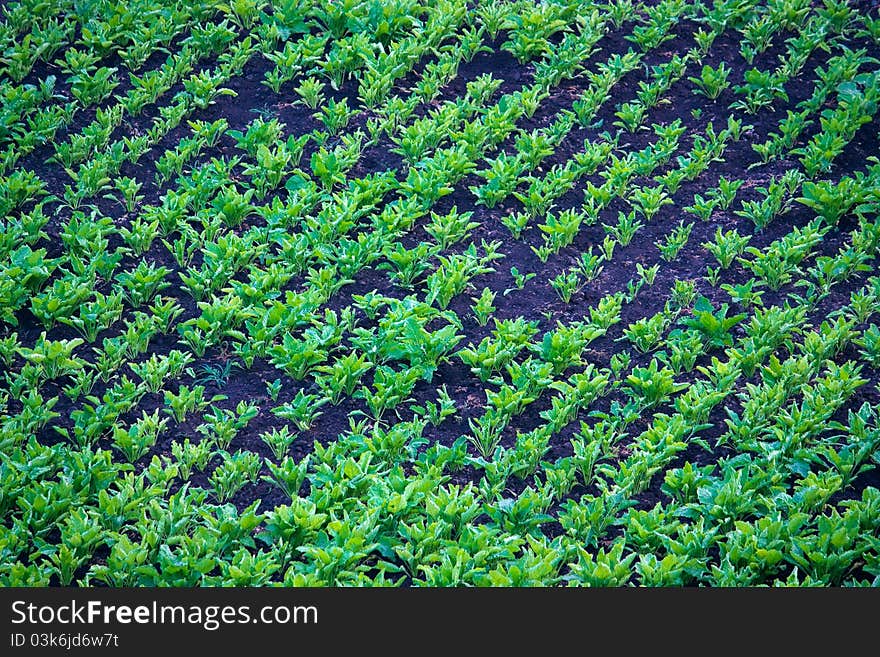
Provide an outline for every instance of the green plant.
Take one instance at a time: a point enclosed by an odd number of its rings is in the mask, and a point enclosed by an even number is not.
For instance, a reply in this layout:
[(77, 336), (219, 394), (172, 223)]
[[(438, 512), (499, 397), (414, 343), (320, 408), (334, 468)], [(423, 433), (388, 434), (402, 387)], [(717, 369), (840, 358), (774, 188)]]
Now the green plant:
[(225, 386), (233, 372), (241, 368), (235, 361), (230, 359), (225, 361), (221, 364), (214, 364), (206, 363), (199, 366), (199, 374), (193, 378), (195, 383), (214, 387), (219, 389)]
[(681, 221), (678, 226), (671, 231), (666, 237), (665, 241), (655, 243), (661, 253), (662, 258), (667, 261), (671, 261), (675, 259), (680, 251), (687, 243), (694, 224), (690, 223), (686, 225)]
[(284, 425), (280, 430), (275, 428), (269, 430), (264, 432), (260, 435), (261, 440), (268, 446), (277, 461), (282, 461), (285, 457), (294, 441), (297, 437), (297, 433), (290, 433), (288, 425)]
[(143, 200), (144, 196), (137, 194), (143, 185), (130, 177), (121, 177), (116, 180), (116, 187), (123, 197), (123, 204), (127, 213), (133, 213), (138, 204)]
[(473, 313), (478, 325), (483, 326), (487, 324), (490, 317), (495, 310), (493, 303), (495, 301), (496, 293), (488, 287), (484, 287), (479, 297), (473, 297), (470, 299), (474, 302), (471, 307)]
[(564, 303), (569, 303), (573, 295), (580, 290), (583, 284), (577, 270), (568, 270), (559, 274), (550, 281), (551, 286), (557, 293)]
[(418, 367), (406, 368), (398, 372), (385, 365), (381, 365), (376, 368), (373, 378), (372, 388), (365, 386), (358, 392), (358, 396), (363, 397), (370, 412), (369, 416), (378, 424), (386, 410), (396, 410), (399, 405), (411, 400), (409, 396), (418, 382), (422, 377), (422, 372)]
[(224, 395), (215, 395), (209, 399), (205, 399), (204, 394), (205, 390), (204, 386), (198, 385), (190, 389), (186, 384), (181, 384), (177, 393), (166, 390), (164, 394), (164, 398), (166, 407), (164, 410), (175, 419), (176, 422), (181, 423), (185, 421), (187, 415), (191, 412), (202, 410), (210, 405), (226, 398)]
[(640, 352), (645, 353), (651, 350), (658, 345), (671, 319), (663, 313), (658, 313), (650, 317), (642, 318), (631, 324), (623, 331), (624, 335), (621, 339), (626, 339)]
[(210, 475), (209, 480), (214, 495), (220, 503), (227, 501), (246, 485), (256, 481), (263, 464), (259, 456), (252, 452), (240, 450), (233, 455), (221, 449), (218, 453), (222, 460)]
[(514, 282), (514, 287), (505, 289), (503, 294), (506, 296), (511, 292), (515, 290), (523, 290), (526, 282), (538, 275), (534, 272), (522, 273), (521, 274), (517, 267), (511, 267), (510, 272)]
[(758, 282), (754, 279), (749, 279), (746, 283), (740, 284), (722, 284), (721, 289), (727, 292), (734, 302), (746, 307), (763, 305), (762, 302), (763, 291), (754, 288)]
[(686, 326), (697, 331), (703, 335), (709, 347), (724, 347), (733, 345), (733, 337), (729, 331), (747, 316), (743, 314), (739, 314), (728, 317), (727, 313), (729, 308), (728, 304), (723, 304), (716, 310), (708, 299), (701, 296), (696, 301), (691, 316), (682, 319), (682, 323)]
[(674, 372), (666, 367), (660, 368), (657, 359), (653, 358), (648, 367), (634, 367), (631, 374), (626, 377), (625, 382), (624, 392), (634, 400), (646, 408), (652, 408), (663, 402), (671, 395), (686, 388), (685, 384), (675, 383)]
[(297, 393), (292, 400), (272, 409), (272, 413), (280, 417), (293, 421), (296, 427), (302, 431), (308, 431), (322, 413), (317, 409), (329, 402), (328, 398), (315, 394), (310, 394), (301, 389)]
[(751, 68), (744, 73), (744, 84), (734, 86), (735, 94), (745, 96), (731, 104), (732, 109), (741, 109), (750, 114), (755, 114), (762, 108), (771, 106), (776, 99), (789, 100), (784, 88), (785, 79), (781, 73), (762, 70), (755, 68)]
[(267, 393), (268, 397), (274, 402), (277, 402), (279, 396), (282, 389), (283, 384), (281, 378), (276, 378), (275, 380), (266, 383)]
[(719, 207), (724, 210), (728, 209), (735, 198), (739, 189), (745, 181), (737, 179), (732, 181), (724, 177), (720, 177), (716, 188), (710, 192), (710, 196), (714, 199), (718, 201)]
[(709, 251), (716, 259), (723, 269), (729, 268), (738, 255), (743, 253), (751, 238), (747, 235), (740, 235), (735, 228), (724, 232), (718, 226), (715, 233), (713, 242), (705, 242), (700, 245)]
[(731, 71), (723, 62), (715, 69), (708, 65), (703, 66), (699, 77), (689, 77), (688, 80), (694, 84), (696, 88), (692, 92), (696, 94), (701, 94), (712, 100), (717, 99), (724, 90), (728, 88), (729, 84), (728, 79)]
[[(636, 233), (644, 224), (635, 218), (635, 211), (628, 213), (618, 212), (618, 223), (614, 225), (603, 224), (603, 227), (609, 235), (613, 237), (621, 246), (626, 246), (629, 244)], [(606, 260), (610, 260), (610, 255), (606, 254)]]
[(168, 422), (168, 418), (160, 419), (158, 409), (148, 416), (144, 410), (141, 417), (127, 429), (116, 426), (113, 431), (113, 445), (124, 454), (129, 463), (135, 463), (150, 450), (156, 442), (158, 435), (164, 431)]
[(440, 250), (445, 250), (454, 244), (465, 239), (473, 229), (479, 226), (478, 222), (471, 221), (472, 212), (459, 213), (454, 205), (447, 215), (441, 215), (431, 212), (431, 220), (425, 227), (426, 232), (435, 238)]
[(673, 204), (671, 200), (661, 184), (654, 187), (643, 187), (637, 188), (632, 191), (629, 199), (632, 207), (644, 217), (646, 221), (651, 221), (660, 209), (665, 205)]
[(818, 215), (830, 224), (836, 224), (840, 218), (854, 206), (858, 205), (862, 197), (861, 187), (854, 178), (844, 177), (836, 185), (828, 181), (804, 181), (801, 190), (803, 196), (799, 197), (797, 201), (816, 211)]
[(615, 114), (618, 120), (613, 124), (632, 133), (643, 127), (642, 124), (647, 113), (647, 107), (639, 102), (627, 102), (619, 106)]
[(304, 79), (295, 89), (296, 93), (301, 98), (294, 103), (301, 103), (312, 110), (316, 110), (323, 101), (324, 97), (325, 84), (315, 77)]
[(676, 279), (671, 290), (670, 300), (672, 304), (673, 309), (678, 310), (687, 307), (695, 300), (697, 293), (696, 281), (688, 280)]
[(377, 266), (381, 269), (390, 270), (393, 278), (398, 284), (405, 288), (412, 288), (416, 279), (431, 268), (429, 260), (434, 254), (434, 246), (426, 242), (420, 242), (417, 246), (408, 249), (398, 242), (382, 251), (386, 260)]
[(330, 135), (334, 135), (340, 132), (349, 122), (353, 115), (353, 111), (348, 107), (347, 98), (343, 98), (340, 102), (336, 102), (332, 97), (322, 105), (320, 110), (317, 114), (317, 118), (327, 129)]
[[(305, 480), (311, 458), (307, 455), (298, 464), (289, 456), (284, 456), (277, 465), (266, 459), (265, 464), (269, 472), (268, 476), (264, 475), (263, 480), (269, 482), (281, 490), (292, 502), (300, 500), (299, 493)], [(323, 521), (323, 514), (316, 514), (313, 505), (310, 513), (295, 520), (299, 521), (283, 533), (292, 539), (296, 537), (298, 523), (300, 532), (312, 523), (319, 527)], [(281, 518), (287, 515), (292, 507), (278, 507), (275, 512), (279, 516), (275, 521), (277, 531)], [(272, 531), (272, 521), (266, 524), (268, 531)], [(298, 507), (302, 511), (308, 507)]]
[(594, 280), (600, 275), (604, 268), (602, 263), (605, 261), (605, 256), (601, 254), (597, 255), (593, 254), (593, 249), (591, 245), (588, 251), (581, 254), (577, 265), (577, 269), (581, 276), (583, 276), (585, 282), (589, 282)]
[(638, 556), (634, 551), (624, 555), (625, 542), (617, 539), (609, 549), (601, 547), (594, 553), (588, 551), (582, 547), (578, 547), (578, 561), (569, 564), (570, 574), (565, 576), (569, 586), (612, 587), (624, 586), (631, 580), (633, 573), (632, 564)]
[(456, 410), (456, 405), (454, 401), (450, 396), (445, 384), (438, 388), (438, 395), (437, 402), (427, 401), (424, 407), (415, 405), (410, 408), (414, 413), (425, 416), (433, 426), (437, 426), (447, 418), (454, 415)]
[(657, 352), (657, 357), (662, 360), (664, 364), (669, 365), (676, 374), (693, 370), (697, 358), (702, 354), (704, 349), (702, 337), (695, 331), (683, 331), (679, 329), (674, 329), (668, 334), (664, 351)]
[(101, 67), (90, 73), (79, 73), (68, 78), (72, 94), (84, 107), (88, 107), (105, 99), (119, 83), (113, 79), (118, 69), (105, 67)]

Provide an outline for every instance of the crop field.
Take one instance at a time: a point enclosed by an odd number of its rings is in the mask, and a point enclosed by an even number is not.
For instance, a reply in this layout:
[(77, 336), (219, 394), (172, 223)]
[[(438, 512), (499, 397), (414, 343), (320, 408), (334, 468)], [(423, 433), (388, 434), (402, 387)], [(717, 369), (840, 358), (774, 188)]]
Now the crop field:
[(0, 586), (880, 586), (880, 168), (880, 15), (862, 0), (612, 0), (606, 4), (574, 0), (5, 0), (0, 10)]

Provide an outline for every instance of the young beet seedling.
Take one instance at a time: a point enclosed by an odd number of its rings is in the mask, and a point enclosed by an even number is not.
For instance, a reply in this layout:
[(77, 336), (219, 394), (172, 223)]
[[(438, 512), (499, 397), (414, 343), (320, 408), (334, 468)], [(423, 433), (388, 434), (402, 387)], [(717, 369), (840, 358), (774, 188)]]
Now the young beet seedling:
[(505, 289), (502, 295), (506, 296), (512, 291), (524, 289), (526, 282), (538, 275), (534, 272), (530, 272), (525, 274), (520, 273), (517, 267), (511, 267), (510, 272), (514, 280), (515, 287)]
[(472, 297), (473, 304), (472, 309), (475, 319), (480, 326), (486, 326), (491, 315), (496, 309), (493, 303), (497, 294), (488, 287), (484, 287), (479, 297)]
[(708, 65), (704, 65), (701, 71), (700, 77), (691, 77), (687, 78), (697, 87), (692, 92), (696, 94), (701, 94), (712, 100), (717, 99), (729, 85), (728, 78), (731, 72), (722, 61), (717, 70)]

